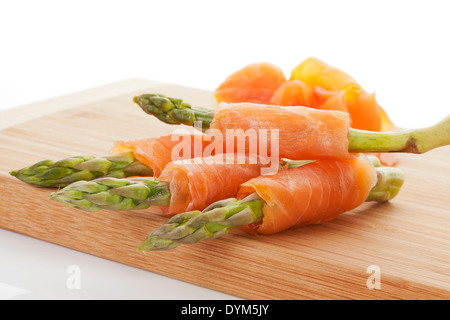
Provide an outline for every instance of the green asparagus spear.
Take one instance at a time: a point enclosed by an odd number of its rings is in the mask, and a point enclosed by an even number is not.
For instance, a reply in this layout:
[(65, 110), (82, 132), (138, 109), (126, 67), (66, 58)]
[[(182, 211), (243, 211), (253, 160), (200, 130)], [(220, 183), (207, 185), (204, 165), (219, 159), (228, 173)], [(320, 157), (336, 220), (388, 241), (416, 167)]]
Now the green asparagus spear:
[[(385, 152), (423, 153), (436, 148), (450, 144), (450, 115), (443, 120), (435, 125), (426, 128), (418, 129), (399, 130), (387, 132), (374, 132), (349, 128), (348, 137), (349, 142), (348, 151), (357, 153)], [(162, 121), (169, 124), (181, 124), (193, 126), (195, 122), (201, 121), (203, 131), (207, 130), (214, 117), (214, 111), (206, 109), (195, 108), (179, 99), (172, 98), (157, 94), (145, 94), (143, 95), (134, 97), (134, 101), (139, 105), (144, 112), (155, 116)]]
[(158, 94), (145, 94), (143, 95), (134, 97), (133, 101), (139, 105), (143, 110), (145, 112), (156, 117), (163, 122), (170, 124), (183, 124), (191, 126), (195, 124), (193, 123), (201, 120), (204, 131), (208, 129), (214, 115), (214, 112), (210, 110), (197, 108), (198, 109), (193, 109), (190, 104), (186, 103), (182, 99), (168, 97)]
[(264, 201), (255, 195), (252, 195), (242, 200), (237, 200), (234, 198), (219, 201), (211, 205), (202, 211), (191, 211), (178, 214), (169, 219), (166, 223), (151, 233), (138, 247), (138, 251), (163, 250), (173, 249), (180, 244), (193, 244), (200, 241), (216, 238), (225, 235), (232, 228), (250, 224), (260, 221), (263, 217), (263, 213)]
[(10, 171), (11, 175), (26, 183), (40, 187), (64, 187), (74, 182), (83, 180), (86, 181), (101, 177), (111, 177), (122, 178), (136, 175), (141, 176), (150, 176), (153, 174), (152, 169), (137, 160), (132, 152), (124, 152), (126, 153), (114, 154), (97, 158), (93, 156), (77, 156), (64, 159), (58, 161), (50, 160), (45, 160), (19, 170), (14, 170)]
[[(151, 233), (138, 247), (138, 251), (163, 250), (173, 249), (180, 244), (192, 244), (200, 241), (212, 239), (225, 235), (232, 228), (259, 222), (263, 219), (263, 210), (265, 203), (256, 193), (250, 195), (244, 199), (240, 200), (233, 198), (216, 202), (207, 207), (202, 211), (193, 211), (181, 213), (174, 216), (161, 226)], [(372, 189), (366, 201), (371, 201), (384, 202), (393, 199), (398, 193), (404, 181), (404, 174), (400, 169), (388, 167), (375, 167), (378, 180), (376, 184)]]
[(116, 210), (145, 209), (151, 206), (169, 206), (170, 202), (169, 183), (159, 181), (152, 177), (121, 178), (105, 177), (89, 181), (80, 181), (73, 183), (58, 191), (50, 194), (50, 198), (66, 205), (90, 212), (94, 212), (103, 209)]

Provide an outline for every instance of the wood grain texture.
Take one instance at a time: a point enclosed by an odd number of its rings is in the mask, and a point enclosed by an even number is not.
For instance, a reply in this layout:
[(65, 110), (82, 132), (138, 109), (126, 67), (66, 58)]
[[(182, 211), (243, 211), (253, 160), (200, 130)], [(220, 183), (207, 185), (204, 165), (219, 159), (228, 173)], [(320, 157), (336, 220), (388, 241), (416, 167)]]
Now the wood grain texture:
[[(54, 159), (83, 154), (101, 155), (108, 154), (114, 140), (130, 139), (163, 135), (179, 127), (166, 125), (144, 114), (131, 100), (135, 94), (154, 92), (180, 97), (195, 105), (214, 106), (214, 101), (210, 92), (142, 80), (130, 80), (60, 98), (2, 114), (0, 137), (0, 227), (69, 248), (157, 273), (247, 299), (450, 299), (450, 199), (447, 194), (450, 189), (450, 147), (444, 147), (422, 155), (400, 155), (399, 167), (405, 170), (406, 180), (403, 189), (395, 200), (386, 204), (368, 203), (325, 224), (300, 228), (269, 236), (252, 236), (238, 230), (226, 237), (190, 246), (180, 246), (173, 251), (141, 253), (136, 251), (136, 246), (155, 228), (167, 219), (153, 210), (84, 212), (66, 207), (47, 198), (52, 189), (42, 189), (29, 186), (10, 176), (7, 171), (21, 168), (43, 159)], [(379, 266), (381, 273), (381, 288), (369, 290), (365, 284), (370, 274), (366, 270), (372, 265)], [(33, 114), (21, 122), (20, 114), (33, 108)]]

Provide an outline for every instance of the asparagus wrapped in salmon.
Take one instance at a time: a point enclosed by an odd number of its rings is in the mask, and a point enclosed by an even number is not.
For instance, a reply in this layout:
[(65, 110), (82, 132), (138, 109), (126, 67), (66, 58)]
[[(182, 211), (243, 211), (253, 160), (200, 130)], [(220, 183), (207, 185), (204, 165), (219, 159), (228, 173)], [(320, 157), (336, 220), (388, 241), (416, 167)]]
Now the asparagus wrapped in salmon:
[(140, 245), (138, 249), (142, 251), (172, 249), (181, 244), (191, 244), (201, 241), (216, 238), (227, 234), (230, 229), (240, 227), (249, 233), (272, 234), (291, 228), (330, 221), (341, 214), (357, 207), (366, 201), (387, 202), (397, 195), (404, 181), (404, 174), (399, 168), (385, 167), (377, 167), (363, 154), (354, 159), (346, 160), (319, 160), (287, 170), (283, 170), (274, 175), (258, 176), (242, 184), (239, 189), (236, 198), (224, 199), (212, 204), (203, 210), (190, 211), (178, 214), (169, 219), (166, 223), (151, 233)]
[(225, 136), (228, 129), (239, 129), (245, 131), (249, 129), (259, 129), (278, 130), (279, 156), (291, 159), (351, 159), (351, 153), (386, 153), (390, 152), (423, 153), (442, 146), (450, 145), (450, 115), (432, 127), (417, 129), (410, 129), (380, 132), (362, 130), (351, 128), (349, 115), (345, 112), (329, 110), (319, 110), (311, 108), (298, 106), (287, 107), (272, 105), (265, 105), (250, 103), (220, 103), (215, 110), (195, 108), (181, 100), (157, 94), (146, 94), (134, 97), (134, 101), (140, 106), (143, 111), (169, 124), (181, 124), (193, 126), (198, 122), (202, 125), (201, 129), (208, 134), (208, 130), (213, 129), (217, 130)]
[(267, 166), (269, 161), (260, 157), (237, 154), (219, 154), (213, 156), (173, 161), (168, 163), (158, 178), (150, 177), (140, 177), (124, 179), (102, 178), (89, 181), (79, 181), (51, 194), (51, 198), (64, 204), (86, 211), (97, 211), (103, 209), (115, 210), (144, 209), (150, 206), (159, 206), (163, 214), (169, 215), (190, 210), (201, 210), (210, 204), (221, 199), (235, 196), (238, 189), (241, 184), (261, 174), (261, 168)]

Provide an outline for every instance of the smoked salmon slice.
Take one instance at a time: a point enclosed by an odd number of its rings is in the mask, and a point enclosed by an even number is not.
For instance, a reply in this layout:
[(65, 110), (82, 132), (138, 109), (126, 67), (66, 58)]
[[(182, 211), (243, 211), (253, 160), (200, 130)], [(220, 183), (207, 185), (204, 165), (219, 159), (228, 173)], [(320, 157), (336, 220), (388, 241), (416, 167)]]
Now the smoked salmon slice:
[(215, 99), (219, 102), (247, 102), (269, 104), (274, 93), (278, 88), (281, 85), (286, 82), (286, 78), (282, 70), (273, 64), (262, 62), (248, 65), (228, 76), (222, 84), (215, 90), (214, 95)]
[(171, 196), (169, 207), (161, 207), (163, 214), (170, 215), (186, 211), (195, 210), (201, 210), (212, 203), (219, 200), (235, 196), (241, 184), (261, 174), (261, 168), (267, 165), (267, 160), (257, 156), (237, 154), (222, 154), (206, 157), (201, 157), (174, 161), (167, 164), (158, 179), (169, 183)]
[(275, 91), (270, 100), (270, 103), (273, 104), (283, 106), (303, 106), (312, 107), (314, 104), (314, 93), (312, 89), (307, 85), (303, 82), (297, 79), (293, 79), (295, 80), (288, 81), (284, 83)]
[(327, 110), (333, 110), (340, 111), (348, 113), (347, 103), (345, 99), (345, 95), (343, 91), (329, 91), (317, 86), (313, 89), (314, 95), (313, 94), (314, 100), (313, 107), (318, 109)]
[(376, 102), (374, 94), (369, 94), (350, 76), (338, 68), (329, 65), (317, 58), (310, 57), (297, 66), (291, 73), (290, 80), (299, 79), (312, 88), (319, 87), (329, 91), (343, 91), (348, 105), (348, 111), (352, 120), (352, 128), (365, 130), (378, 131), (386, 131), (393, 130), (395, 127), (383, 109)]
[(363, 154), (354, 159), (341, 161), (325, 160), (320, 160), (292, 169), (279, 171), (276, 175), (264, 176), (259, 176), (243, 183), (238, 192), (237, 198), (242, 199), (251, 194), (256, 193), (265, 203), (263, 210), (263, 220), (258, 223), (242, 227), (246, 232), (264, 234), (273, 234), (290, 228), (312, 224), (319, 224), (334, 219), (340, 214), (356, 208), (366, 200), (371, 189), (377, 181), (376, 173), (371, 162)]
[(325, 63), (325, 62), (313, 57), (311, 57), (305, 60), (292, 70), (290, 80), (297, 79), (302, 81), (312, 88), (318, 86), (326, 90), (335, 91), (339, 91), (341, 90), (345, 92), (346, 99), (350, 101), (355, 100), (363, 90), (353, 78), (339, 69)]
[[(274, 156), (272, 152), (279, 152), (279, 158), (298, 159), (321, 159), (325, 158), (342, 159), (348, 159), (354, 157), (348, 151), (348, 134), (350, 122), (349, 115), (343, 112), (337, 111), (317, 110), (312, 108), (297, 106), (290, 106), (286, 107), (273, 105), (264, 105), (249, 103), (221, 103), (217, 107), (213, 120), (210, 125), (210, 129), (219, 130), (226, 139), (228, 130), (241, 130), (249, 135), (253, 132), (261, 138), (263, 129), (267, 131), (267, 154), (258, 153), (262, 156)], [(243, 153), (248, 153), (248, 149)]]

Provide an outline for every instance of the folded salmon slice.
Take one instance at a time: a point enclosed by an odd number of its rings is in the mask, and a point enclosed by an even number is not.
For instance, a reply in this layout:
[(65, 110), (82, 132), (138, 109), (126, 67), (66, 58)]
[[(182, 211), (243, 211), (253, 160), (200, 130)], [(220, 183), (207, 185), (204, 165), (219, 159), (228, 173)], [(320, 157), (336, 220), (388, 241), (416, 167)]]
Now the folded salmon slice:
[(214, 202), (232, 197), (235, 197), (240, 185), (245, 182), (261, 174), (261, 168), (267, 166), (268, 159), (256, 156), (231, 153), (229, 154), (222, 154), (206, 157), (201, 157), (174, 161), (167, 164), (158, 179), (169, 183), (171, 196), (169, 207), (161, 208), (164, 214), (171, 215), (182, 212), (194, 210), (202, 210), (207, 206)]
[(363, 90), (359, 84), (353, 78), (343, 71), (324, 62), (319, 59), (312, 57), (305, 60), (292, 70), (290, 80), (297, 79), (302, 81), (312, 88), (318, 86), (324, 89), (332, 91), (344, 91), (347, 100), (354, 100)]
[(313, 107), (318, 109), (327, 110), (333, 110), (340, 111), (348, 113), (347, 101), (345, 99), (345, 93), (342, 91), (329, 91), (317, 86), (313, 89), (314, 95), (314, 102)]
[(262, 137), (263, 129), (267, 129), (267, 154), (263, 153), (259, 149), (259, 155), (266, 155), (272, 156), (272, 152), (279, 151), (279, 158), (283, 158), (307, 160), (330, 158), (335, 159), (348, 159), (354, 157), (348, 151), (348, 133), (350, 121), (348, 114), (340, 111), (317, 110), (312, 108), (297, 106), (288, 106), (264, 105), (248, 103), (220, 103), (217, 107), (213, 120), (210, 127), (221, 132), (225, 138), (230, 129), (239, 129), (249, 133), (255, 132), (258, 137)]
[(245, 231), (252, 233), (271, 234), (295, 227), (313, 224), (319, 224), (333, 219), (342, 213), (349, 211), (361, 205), (366, 199), (371, 189), (376, 183), (376, 173), (370, 161), (363, 155), (359, 155), (356, 159), (337, 161), (329, 160), (321, 160), (293, 169), (279, 171), (276, 175), (256, 177), (242, 184), (236, 196), (241, 199), (255, 192), (266, 202), (263, 210), (264, 218), (260, 223), (243, 227)]
[(219, 86), (215, 91), (214, 94), (215, 99), (219, 102), (247, 102), (269, 104), (272, 96), (279, 86), (286, 82), (286, 79), (283, 71), (278, 67), (272, 64), (265, 62), (248, 65), (228, 76)]
[(297, 66), (291, 73), (290, 80), (300, 80), (312, 88), (319, 87), (329, 91), (344, 92), (345, 98), (352, 121), (352, 128), (365, 130), (378, 131), (384, 131), (393, 130), (395, 127), (385, 112), (378, 104), (375, 99), (375, 94), (366, 92), (350, 75), (335, 67), (331, 66), (316, 58), (312, 57), (307, 59)]
[(314, 93), (312, 89), (307, 85), (303, 82), (297, 79), (293, 79), (295, 80), (288, 81), (282, 84), (274, 93), (270, 100), (270, 104), (278, 105), (283, 106), (300, 106), (313, 107), (314, 103)]

